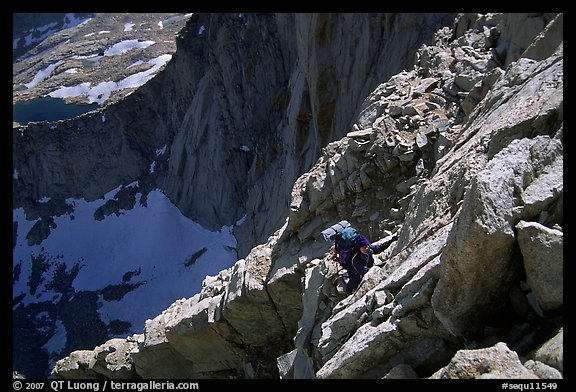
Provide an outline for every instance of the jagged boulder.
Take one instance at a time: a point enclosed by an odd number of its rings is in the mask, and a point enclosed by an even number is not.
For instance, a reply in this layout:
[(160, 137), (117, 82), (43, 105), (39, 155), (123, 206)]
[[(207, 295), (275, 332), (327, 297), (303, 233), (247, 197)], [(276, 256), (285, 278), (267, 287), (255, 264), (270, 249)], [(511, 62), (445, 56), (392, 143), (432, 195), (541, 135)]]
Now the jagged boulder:
[(518, 233), (518, 241), (523, 257), (528, 284), (531, 288), (536, 298), (537, 308), (541, 309), (540, 313), (559, 309), (563, 304), (563, 231), (548, 228), (536, 222), (530, 222), (520, 221), (516, 226)]
[(545, 342), (532, 353), (528, 356), (539, 362), (544, 363), (562, 372), (563, 372), (563, 328), (560, 328), (558, 332), (555, 335)]
[(499, 343), (494, 346), (489, 348), (473, 350), (459, 350), (449, 364), (436, 372), (429, 378), (436, 379), (444, 379), (448, 378), (465, 379), (539, 379), (534, 373), (522, 365), (516, 353), (508, 348), (505, 343)]
[(135, 378), (136, 374), (133, 364), (133, 360), (132, 353), (138, 345), (138, 335), (125, 339), (112, 339), (97, 347), (93, 351), (85, 350), (75, 351), (72, 355), (57, 362), (52, 373), (60, 378), (76, 379), (77, 378), (95, 378), (124, 379), (130, 379)]
[[(540, 136), (533, 139), (522, 139), (513, 142), (493, 157), (485, 168), (476, 175), (464, 199), (458, 220), (447, 242), (442, 262), (442, 273), (432, 301), (435, 313), (454, 334), (471, 337), (478, 333), (483, 320), (495, 311), (493, 298), (503, 298), (510, 289), (512, 282), (518, 280), (521, 266), (513, 256), (517, 242), (514, 229), (519, 218), (525, 212), (522, 200), (523, 190), (536, 183), (540, 173), (556, 172), (562, 165), (562, 147), (560, 142), (545, 136)], [(559, 183), (548, 183), (553, 189), (544, 188), (541, 193), (560, 193), (556, 189), (562, 190), (562, 178)], [(550, 152), (539, 160), (532, 159), (538, 150)], [(561, 287), (561, 276), (556, 271), (554, 283)], [(529, 266), (530, 260), (525, 258), (525, 265)], [(555, 260), (561, 260), (561, 252)], [(553, 165), (549, 166), (545, 163), (550, 161)]]
[(76, 350), (68, 356), (57, 361), (52, 371), (53, 375), (58, 378), (81, 379), (93, 379), (97, 378), (95, 373), (91, 368), (94, 357), (94, 351), (90, 350)]

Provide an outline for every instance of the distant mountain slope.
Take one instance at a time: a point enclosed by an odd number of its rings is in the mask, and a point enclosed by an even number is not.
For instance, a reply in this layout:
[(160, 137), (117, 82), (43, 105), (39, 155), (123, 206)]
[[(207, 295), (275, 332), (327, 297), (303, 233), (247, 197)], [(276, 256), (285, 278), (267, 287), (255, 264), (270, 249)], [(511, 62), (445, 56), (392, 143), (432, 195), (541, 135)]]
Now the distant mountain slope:
[(58, 31), (64, 30), (89, 21), (95, 15), (90, 13), (12, 13), (13, 41), (13, 61), (16, 61), (20, 56), (29, 51), (46, 39)]
[[(15, 52), (26, 51), (13, 62), (13, 101), (17, 102), (47, 96), (63, 99), (67, 102), (109, 104), (128, 95), (155, 75), (170, 59), (176, 49), (175, 38), (191, 14), (130, 13), (124, 14), (102, 14), (89, 15), (61, 14), (46, 15), (42, 18), (17, 14), (14, 18), (15, 26), (22, 25), (15, 34), (13, 45)], [(32, 23), (44, 23), (35, 27), (27, 27)]]
[[(16, 226), (16, 241), (13, 258), (14, 334), (14, 367), (29, 377), (45, 377), (47, 368), (64, 353), (83, 347), (87, 348), (111, 337), (124, 336), (141, 331), (145, 321), (164, 309), (177, 299), (190, 296), (200, 291), (202, 281), (206, 275), (214, 275), (236, 262), (236, 242), (231, 227), (223, 227), (219, 232), (210, 232), (182, 215), (174, 205), (157, 189), (143, 195), (136, 183), (109, 192), (103, 199), (90, 202), (72, 199), (66, 200), (66, 213), (53, 218), (50, 223), (50, 236), (36, 244), (30, 234), (41, 220), (27, 220), (22, 209), (14, 210), (13, 220)], [(106, 208), (118, 203), (118, 194), (131, 194), (132, 201), (123, 196), (118, 211), (107, 216)], [(49, 206), (50, 200), (43, 200), (42, 204)]]

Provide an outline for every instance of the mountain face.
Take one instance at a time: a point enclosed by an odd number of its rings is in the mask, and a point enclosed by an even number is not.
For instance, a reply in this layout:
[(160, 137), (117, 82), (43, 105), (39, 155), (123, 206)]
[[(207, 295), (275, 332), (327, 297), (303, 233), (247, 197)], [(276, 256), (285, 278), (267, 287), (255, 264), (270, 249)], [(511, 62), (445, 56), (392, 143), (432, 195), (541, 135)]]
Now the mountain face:
[[(197, 15), (97, 14), (85, 23), (55, 33), (14, 64), (14, 106), (49, 98), (65, 100), (68, 108), (97, 105), (97, 110), (69, 119), (15, 124), (13, 135), (13, 196), (16, 245), (26, 250), (13, 259), (18, 285), (14, 292), (16, 307), (22, 306), (24, 315), (15, 328), (38, 341), (35, 354), (50, 362), (77, 348), (91, 348), (96, 341), (142, 331), (141, 319), (151, 318), (161, 310), (143, 309), (150, 303), (146, 295), (140, 302), (141, 315), (128, 318), (103, 316), (99, 303), (111, 304), (100, 294), (108, 285), (126, 287), (123, 274), (133, 274), (137, 262), (153, 267), (155, 260), (130, 261), (101, 287), (84, 287), (76, 283), (74, 291), (89, 291), (90, 309), (83, 319), (102, 321), (98, 333), (81, 332), (82, 337), (72, 339), (70, 334), (59, 333), (67, 343), (45, 345), (61, 329), (70, 330), (72, 326), (58, 324), (60, 311), (50, 312), (47, 319), (37, 324), (28, 321), (45, 311), (28, 303), (42, 288), (26, 289), (30, 277), (38, 275), (46, 282), (52, 282), (51, 270), (47, 267), (32, 275), (34, 261), (42, 254), (43, 266), (65, 260), (70, 282), (82, 280), (74, 273), (82, 264), (110, 264), (101, 255), (89, 257), (57, 248), (44, 256), (45, 241), (62, 228), (60, 217), (74, 217), (73, 203), (85, 202), (93, 206), (94, 222), (106, 221), (135, 207), (145, 207), (149, 192), (160, 190), (183, 214), (209, 231), (224, 236), (217, 250), (231, 248), (224, 260), (214, 260), (213, 266), (230, 266), (229, 253), (245, 256), (254, 245), (264, 242), (282, 223), (289, 208), (290, 190), (295, 179), (312, 166), (326, 143), (345, 134), (343, 123), (352, 121), (353, 111), (372, 87), (409, 64), (417, 47), (441, 26), (451, 23), (452, 15), (273, 15), (229, 14)], [(156, 271), (129, 280), (132, 296), (154, 285)], [(156, 69), (150, 61), (173, 56), (152, 80), (148, 71)], [(192, 256), (204, 246), (193, 242), (182, 249), (184, 259)], [(343, 48), (351, 53), (337, 65), (332, 61)], [(172, 301), (199, 292), (195, 283), (186, 294), (174, 294)], [(294, 25), (300, 29), (305, 42), (294, 42)], [(324, 90), (336, 82), (339, 86), (332, 96)], [(14, 360), (30, 364), (19, 350)], [(235, 244), (225, 235), (234, 226)], [(186, 260), (168, 260), (177, 269)], [(331, 35), (343, 37), (340, 45), (332, 41)], [(16, 337), (27, 351), (26, 338)], [(146, 81), (138, 88), (129, 81)], [(164, 25), (178, 16), (185, 19)], [(403, 37), (395, 42), (387, 39), (394, 36)], [(42, 296), (31, 303), (48, 301)], [(329, 34), (319, 42), (315, 36)], [(129, 301), (125, 295), (117, 306)]]
[[(122, 184), (138, 183), (133, 191), (147, 195), (160, 188), (182, 213), (210, 230), (233, 225), (240, 260), (203, 280), (200, 292), (177, 300), (144, 323), (142, 332), (72, 352), (54, 365), (52, 376), (63, 378), (562, 378), (563, 304), (562, 270), (563, 180), (563, 14), (350, 14), (192, 15), (177, 38), (177, 49), (163, 71), (118, 102), (74, 119), (14, 126), (14, 205), (39, 222), (38, 234), (27, 241), (39, 245), (57, 231), (52, 216), (65, 214), (67, 197), (92, 202)], [(373, 241), (399, 237), (386, 251), (378, 255), (357, 292), (346, 297), (337, 286), (340, 271), (329, 258), (330, 245), (321, 238), (320, 231), (343, 218), (348, 220)], [(112, 202), (102, 213), (107, 217), (116, 211)], [(166, 144), (166, 154), (155, 160), (157, 149)]]
[[(156, 148), (171, 145), (164, 164), (158, 164), (154, 180), (183, 213), (212, 231), (245, 217), (244, 223), (237, 231), (240, 255), (246, 255), (253, 246), (262, 242), (282, 224), (289, 204), (290, 188), (297, 177), (312, 166), (326, 143), (343, 136), (353, 120), (354, 112), (365, 96), (381, 82), (409, 65), (417, 48), (440, 27), (451, 23), (453, 15), (431, 14), (402, 14), (396, 15), (362, 14), (323, 15), (305, 14), (256, 15), (250, 14), (200, 14), (192, 16), (186, 26), (179, 34), (177, 51), (162, 73), (146, 83), (146, 88), (137, 90), (114, 105), (104, 105), (99, 113), (61, 122), (57, 135), (47, 136), (43, 125), (29, 124), (25, 138), (17, 138), (14, 159), (26, 167), (32, 164), (24, 158), (40, 142), (45, 151), (67, 151), (40, 158), (40, 162), (51, 161), (48, 165), (35, 165), (26, 176), (20, 168), (21, 177), (15, 197), (37, 200), (47, 195), (73, 195), (93, 200), (122, 183), (126, 184), (146, 174)], [(338, 56), (342, 49), (350, 56)], [(214, 182), (214, 172), (220, 180)]]
[[(223, 226), (211, 232), (183, 215), (154, 183), (156, 174), (168, 160), (166, 140), (146, 140), (143, 132), (137, 137), (139, 143), (151, 142), (147, 166), (134, 181), (125, 176), (104, 180), (108, 190), (98, 187), (107, 170), (130, 173), (136, 156), (104, 109), (144, 84), (159, 70), (158, 64), (147, 64), (150, 60), (171, 58), (176, 47), (175, 38), (190, 14), (101, 14), (85, 16), (66, 15), (67, 24), (58, 26), (56, 15), (42, 15), (56, 19), (41, 19), (35, 28), (25, 25), (23, 36), (51, 33), (14, 63), (14, 107), (21, 109), (33, 121), (24, 126), (18, 126), (20, 143), (14, 143), (14, 169), (13, 316), (14, 370), (29, 377), (47, 377), (56, 360), (75, 349), (91, 347), (110, 338), (140, 332), (146, 319), (160, 312), (175, 300), (199, 291), (203, 277), (229, 267), (237, 260), (236, 245), (232, 226)], [(79, 132), (78, 119), (43, 122), (33, 115), (67, 111), (71, 108), (86, 107), (94, 111), (94, 105), (101, 110), (94, 115), (101, 126), (88, 131), (91, 136)], [(23, 179), (38, 175), (50, 175), (51, 190), (36, 198), (23, 187)], [(70, 191), (76, 181), (97, 186), (82, 197)], [(50, 93), (67, 89), (69, 96), (63, 99), (50, 98)], [(100, 174), (84, 177), (90, 169), (102, 165)], [(45, 99), (62, 100), (57, 108)], [(39, 138), (27, 138), (36, 132)], [(32, 40), (20, 37), (17, 42)], [(103, 95), (99, 99), (94, 90)]]

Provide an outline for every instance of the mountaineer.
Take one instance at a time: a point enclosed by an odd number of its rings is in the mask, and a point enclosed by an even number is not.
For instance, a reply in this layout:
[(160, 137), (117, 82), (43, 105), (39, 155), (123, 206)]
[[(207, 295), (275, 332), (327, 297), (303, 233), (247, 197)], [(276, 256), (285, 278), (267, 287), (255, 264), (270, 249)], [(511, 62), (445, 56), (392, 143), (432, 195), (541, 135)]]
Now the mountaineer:
[(322, 232), (325, 240), (329, 241), (333, 240), (335, 244), (332, 259), (336, 261), (346, 270), (348, 279), (344, 278), (345, 288), (346, 294), (353, 294), (359, 286), (364, 275), (374, 265), (373, 255), (380, 253), (389, 247), (398, 237), (395, 235), (385, 241), (370, 244), (369, 240), (350, 225), (348, 221), (343, 220), (329, 227)]

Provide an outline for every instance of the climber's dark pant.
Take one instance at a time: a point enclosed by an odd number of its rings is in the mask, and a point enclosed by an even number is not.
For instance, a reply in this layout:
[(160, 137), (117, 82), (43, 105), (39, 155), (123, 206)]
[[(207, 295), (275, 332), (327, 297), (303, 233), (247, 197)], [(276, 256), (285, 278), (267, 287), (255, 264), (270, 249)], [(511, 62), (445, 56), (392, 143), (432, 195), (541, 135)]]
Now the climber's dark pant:
[(351, 273), (351, 271), (348, 271), (348, 274), (349, 280), (346, 285), (346, 291), (348, 294), (352, 294), (356, 289), (359, 285), (362, 279), (361, 275), (355, 273)]

